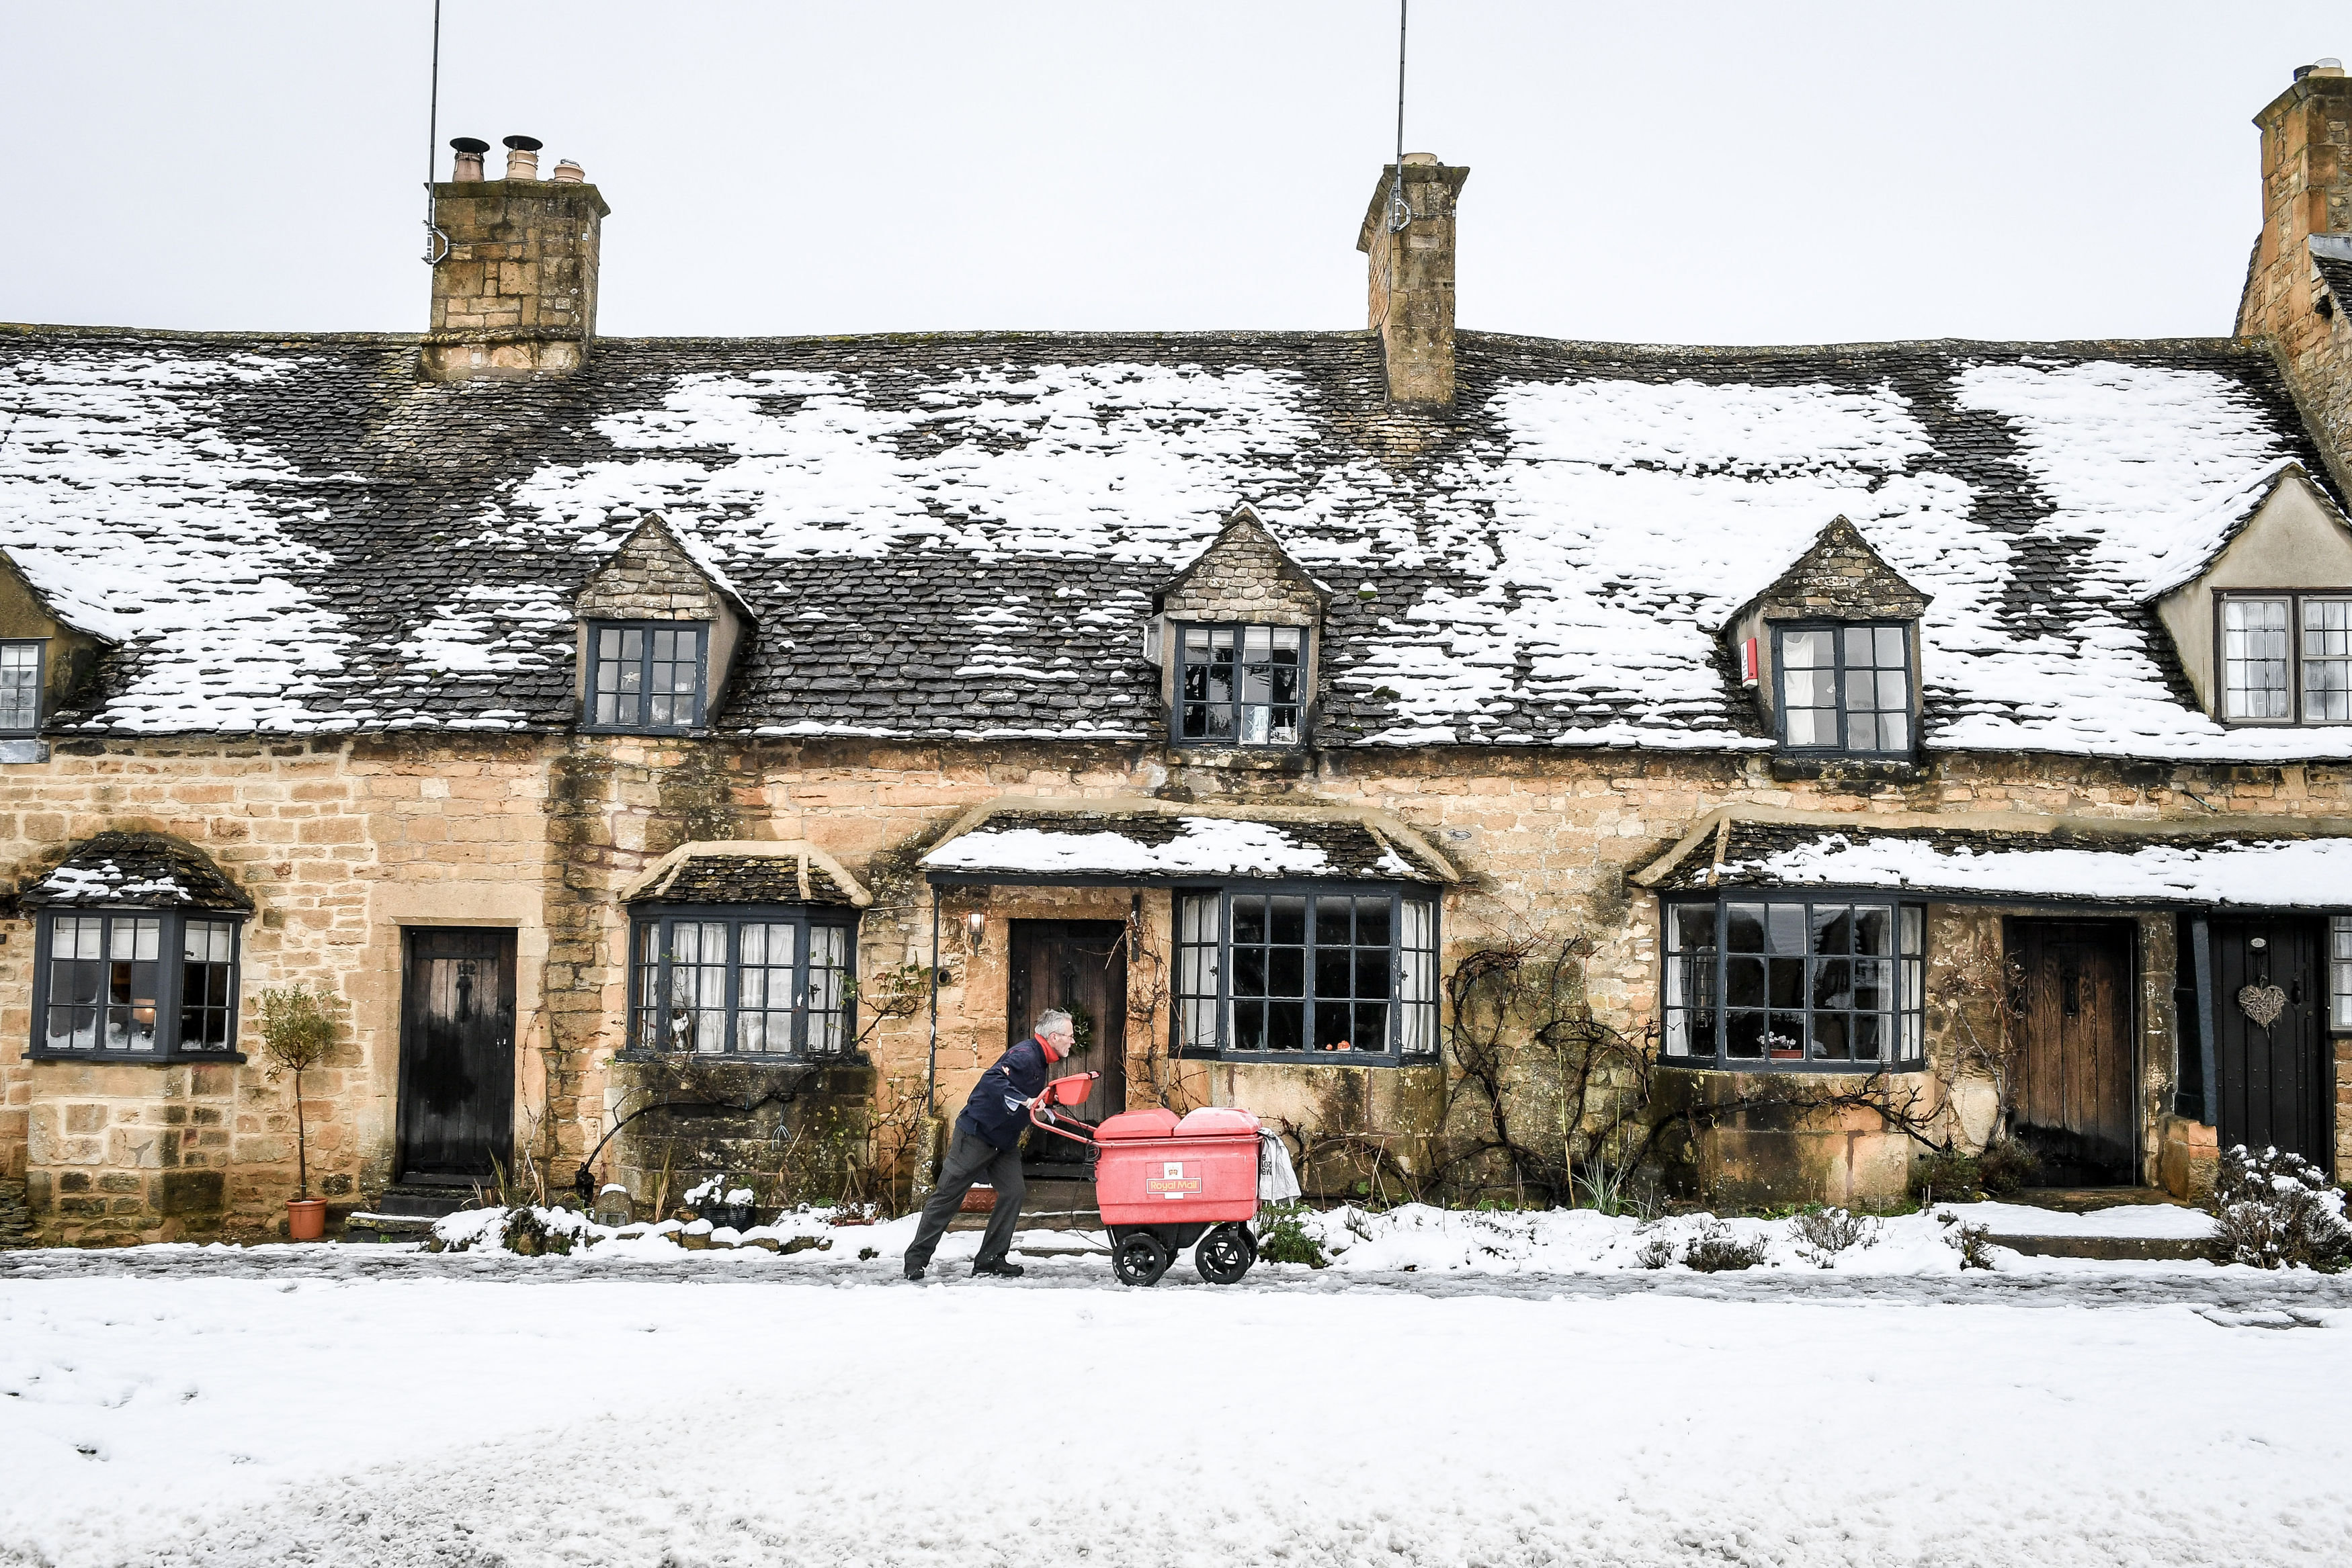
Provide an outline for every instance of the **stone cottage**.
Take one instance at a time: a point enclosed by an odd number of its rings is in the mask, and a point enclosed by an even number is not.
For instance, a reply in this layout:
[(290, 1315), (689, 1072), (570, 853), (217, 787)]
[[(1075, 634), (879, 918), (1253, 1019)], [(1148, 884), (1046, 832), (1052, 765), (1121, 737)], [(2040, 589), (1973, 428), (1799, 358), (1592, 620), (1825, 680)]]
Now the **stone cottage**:
[(336, 1205), (432, 1212), (489, 1185), (622, 1189), (641, 1214), (721, 1171), (767, 1201), (902, 1190), (978, 1071), (1045, 1006), (1076, 1013), (1095, 1104), (1239, 1103), (1286, 1129), (1318, 1190), (1556, 1193), (1573, 1168), (1739, 1201), (1888, 1195), (1927, 1147), (2014, 1137), (2060, 1182), (2194, 1186), (2226, 1144), (2264, 1141), (2352, 1169), (2352, 532), (2345, 515), (2352, 399), (2352, 78), (2322, 61), (2261, 112), (2263, 225), (2231, 338), (1676, 350), (1457, 331), (1453, 282), (1465, 170), (1418, 154), (1379, 174), (1362, 226), (1371, 315), (1364, 332), (620, 340), (594, 334), (603, 194), (518, 137), (501, 180), (461, 143), (423, 337), (0, 328), (0, 1171), (42, 1238), (92, 1242), (273, 1231), (295, 1185), (295, 1104), (258, 1052), (257, 998), (299, 984), (328, 996), (340, 1042), (304, 1086), (310, 1170)]

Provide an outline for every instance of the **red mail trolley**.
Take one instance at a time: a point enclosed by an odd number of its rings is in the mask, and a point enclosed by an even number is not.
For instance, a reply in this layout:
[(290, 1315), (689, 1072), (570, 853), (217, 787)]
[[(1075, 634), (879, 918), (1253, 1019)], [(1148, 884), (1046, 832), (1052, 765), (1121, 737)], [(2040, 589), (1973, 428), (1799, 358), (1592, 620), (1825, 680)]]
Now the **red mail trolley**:
[(1155, 1284), (1181, 1249), (1193, 1245), (1196, 1270), (1211, 1284), (1230, 1284), (1242, 1280), (1256, 1259), (1256, 1243), (1251, 1226), (1257, 1209), (1261, 1128), (1254, 1113), (1234, 1108), (1203, 1108), (1181, 1117), (1162, 1107), (1122, 1113), (1091, 1125), (1061, 1113), (1057, 1108), (1085, 1104), (1097, 1074), (1086, 1073), (1050, 1082), (1030, 1109), (1034, 1125), (1087, 1146), (1100, 1215), (1111, 1239), (1114, 1272), (1124, 1285)]

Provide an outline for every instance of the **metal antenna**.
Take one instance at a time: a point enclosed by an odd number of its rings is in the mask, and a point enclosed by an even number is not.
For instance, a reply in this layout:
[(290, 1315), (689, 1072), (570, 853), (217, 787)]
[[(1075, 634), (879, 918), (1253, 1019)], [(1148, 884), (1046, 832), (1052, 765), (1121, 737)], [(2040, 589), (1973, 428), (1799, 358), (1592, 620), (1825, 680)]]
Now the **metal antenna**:
[(1408, 227), (1414, 215), (1402, 193), (1402, 160), (1406, 73), (1406, 31), (1409, 0), (1400, 0), (1399, 57), (1399, 80), (1397, 102), (1396, 155), (1392, 179), (1391, 196), (1387, 217), (1389, 232), (1399, 234)]
[(435, 0), (433, 13), (431, 70), (428, 117), (428, 152), (425, 187), (427, 194), (427, 215), (424, 221), (428, 232), (426, 249), (422, 258), (430, 266), (436, 266), (448, 254), (449, 243), (446, 234), (437, 226), (437, 203), (434, 177), (437, 154), (437, 89), (441, 0)]

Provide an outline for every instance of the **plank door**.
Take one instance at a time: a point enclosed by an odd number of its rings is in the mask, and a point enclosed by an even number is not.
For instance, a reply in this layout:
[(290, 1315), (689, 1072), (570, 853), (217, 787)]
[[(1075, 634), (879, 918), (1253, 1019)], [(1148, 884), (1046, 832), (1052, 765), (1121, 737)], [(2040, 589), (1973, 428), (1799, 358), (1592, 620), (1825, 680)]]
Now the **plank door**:
[[(1087, 1103), (1074, 1113), (1091, 1124), (1125, 1109), (1126, 924), (1120, 921), (1013, 921), (1008, 992), (1008, 1044), (1028, 1037), (1037, 1014), (1055, 1007), (1072, 1013), (1078, 1043), (1067, 1061), (1049, 1070), (1055, 1077), (1091, 1070), (1101, 1074)], [(1085, 1152), (1075, 1143), (1032, 1130), (1024, 1147), (1024, 1168), (1045, 1167), (1041, 1174), (1058, 1176), (1051, 1167), (1081, 1164)]]
[(404, 932), (404, 972), (398, 1104), (400, 1181), (460, 1186), (490, 1179), (512, 1159), (516, 935), (512, 930), (415, 927)]
[[(2332, 1166), (2332, 1072), (2327, 1060), (2326, 1018), (2328, 997), (2323, 957), (2324, 922), (2281, 916), (2211, 920), (2210, 932), (2218, 1135), (2223, 1150), (2242, 1143), (2257, 1152), (2268, 1145)], [(2251, 1015), (2243, 991), (2278, 988), (2281, 1010), (2266, 1028)]]
[(2010, 955), (2022, 972), (2021, 1042), (2014, 1135), (2043, 1160), (2045, 1183), (2066, 1186), (2137, 1184), (2132, 988), (2134, 927), (2124, 923), (2013, 920), (2009, 925)]

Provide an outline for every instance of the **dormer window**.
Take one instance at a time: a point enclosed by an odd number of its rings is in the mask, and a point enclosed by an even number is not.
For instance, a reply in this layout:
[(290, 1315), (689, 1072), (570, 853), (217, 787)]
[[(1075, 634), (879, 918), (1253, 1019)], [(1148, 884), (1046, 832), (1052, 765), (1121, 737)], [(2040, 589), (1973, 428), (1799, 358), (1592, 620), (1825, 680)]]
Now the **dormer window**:
[(1183, 624), (1176, 628), (1178, 714), (1176, 733), (1181, 743), (1210, 746), (1291, 747), (1301, 744), (1307, 631), (1298, 626)]
[(1862, 624), (1780, 625), (1774, 629), (1774, 666), (1778, 675), (1782, 744), (1788, 750), (1869, 758), (1907, 758), (1912, 754), (1914, 729), (1909, 627), (1897, 622)]
[(36, 735), (40, 727), (45, 643), (41, 640), (0, 640), (0, 736), (19, 737)]
[(703, 727), (707, 699), (709, 627), (708, 622), (595, 622), (588, 629), (589, 655), (587, 728), (628, 733), (683, 733)]
[(2352, 722), (2352, 597), (2340, 593), (2232, 593), (2219, 596), (2221, 716), (2230, 724), (2312, 725)]

